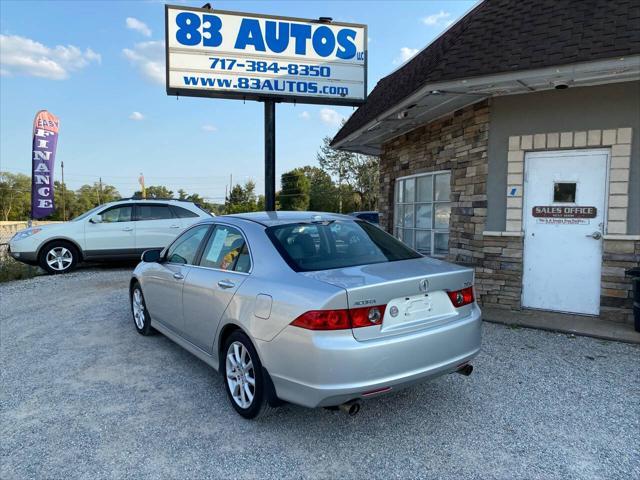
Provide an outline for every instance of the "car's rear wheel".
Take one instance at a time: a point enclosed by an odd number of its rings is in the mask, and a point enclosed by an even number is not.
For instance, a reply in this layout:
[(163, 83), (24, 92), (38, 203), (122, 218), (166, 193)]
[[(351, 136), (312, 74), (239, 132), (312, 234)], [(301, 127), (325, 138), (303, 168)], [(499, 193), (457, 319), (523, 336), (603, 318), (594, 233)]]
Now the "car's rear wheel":
[(225, 379), (224, 383), (227, 394), (234, 409), (244, 418), (252, 419), (267, 412), (270, 408), (267, 402), (266, 383), (261, 363), (256, 351), (249, 338), (242, 332), (238, 330), (232, 333), (226, 341), (223, 350), (225, 354), (223, 371)]
[(151, 319), (147, 309), (146, 305), (140, 284), (135, 282), (131, 290), (131, 301), (132, 313), (135, 327), (138, 333), (145, 336), (152, 334), (153, 330), (151, 326)]
[(55, 241), (46, 245), (42, 250), (39, 257), (39, 264), (44, 270), (51, 274), (61, 274), (66, 273), (74, 269), (78, 262), (79, 258), (79, 253), (76, 247), (71, 243), (63, 241)]

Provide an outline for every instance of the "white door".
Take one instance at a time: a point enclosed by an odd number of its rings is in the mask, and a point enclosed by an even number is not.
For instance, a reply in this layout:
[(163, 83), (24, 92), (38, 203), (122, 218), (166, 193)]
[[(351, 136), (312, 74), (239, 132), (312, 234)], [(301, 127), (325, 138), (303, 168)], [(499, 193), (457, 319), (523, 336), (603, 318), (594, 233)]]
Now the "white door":
[(140, 203), (136, 205), (136, 249), (143, 250), (153, 248), (163, 248), (173, 241), (176, 236), (182, 231), (182, 223), (181, 219), (174, 216), (169, 206), (165, 204), (152, 203), (146, 204)]
[(608, 150), (590, 150), (533, 152), (526, 155), (525, 163), (523, 224), (524, 228), (524, 253), (522, 307), (592, 315), (598, 315), (600, 303), (600, 283), (607, 186)]
[(133, 208), (131, 204), (126, 204), (108, 208), (100, 212), (102, 223), (92, 223), (90, 219), (85, 220), (85, 244), (84, 248), (85, 252), (88, 256), (98, 256), (131, 255), (135, 253), (135, 235), (136, 223), (133, 218)]

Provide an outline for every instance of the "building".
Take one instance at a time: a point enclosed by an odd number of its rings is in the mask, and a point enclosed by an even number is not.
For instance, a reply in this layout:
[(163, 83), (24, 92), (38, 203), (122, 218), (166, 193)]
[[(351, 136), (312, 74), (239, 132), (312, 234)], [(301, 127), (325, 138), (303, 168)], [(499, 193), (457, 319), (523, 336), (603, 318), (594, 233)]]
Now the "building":
[(380, 203), (382, 226), (421, 252), (475, 267), (477, 292), (483, 305), (511, 309), (529, 308), (599, 316), (606, 320), (631, 321), (631, 283), (624, 270), (640, 263), (640, 2), (634, 1), (487, 0), (479, 4), (408, 62), (380, 81), (331, 142), (334, 148), (379, 155), (381, 172)]

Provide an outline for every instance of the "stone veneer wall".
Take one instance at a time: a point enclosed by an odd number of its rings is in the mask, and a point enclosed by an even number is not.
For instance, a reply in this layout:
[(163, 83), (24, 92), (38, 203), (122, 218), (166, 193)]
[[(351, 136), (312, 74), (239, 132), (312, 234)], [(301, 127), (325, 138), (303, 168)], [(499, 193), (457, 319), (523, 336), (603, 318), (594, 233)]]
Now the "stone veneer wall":
[(379, 207), (382, 214), (381, 225), (389, 232), (393, 231), (393, 204), (395, 179), (403, 176), (445, 170), (451, 171), (451, 215), (448, 259), (454, 262), (474, 267), (476, 271), (476, 288), (481, 301), (493, 301), (502, 303), (509, 299), (514, 300), (507, 305), (513, 307), (520, 301), (515, 288), (519, 289), (522, 251), (520, 246), (518, 260), (516, 247), (497, 251), (498, 244), (521, 241), (521, 239), (507, 239), (488, 244), (490, 248), (487, 259), (489, 266), (485, 266), (485, 242), (483, 235), (487, 210), (487, 198), (486, 193), (488, 162), (489, 101), (481, 101), (400, 136), (385, 144), (380, 160), (381, 193)]
[(605, 237), (601, 281), (601, 317), (609, 320), (629, 323), (633, 323), (633, 315), (632, 311), (633, 303), (631, 278), (625, 275), (626, 270), (640, 265), (640, 239), (635, 240), (629, 239), (613, 239)]

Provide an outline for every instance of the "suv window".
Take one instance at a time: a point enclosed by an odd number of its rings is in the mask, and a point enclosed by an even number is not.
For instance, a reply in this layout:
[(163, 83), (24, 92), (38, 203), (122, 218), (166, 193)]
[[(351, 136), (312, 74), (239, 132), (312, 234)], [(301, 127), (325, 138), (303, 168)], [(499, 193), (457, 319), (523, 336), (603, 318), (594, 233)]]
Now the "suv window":
[(229, 226), (218, 225), (210, 237), (203, 251), (202, 257), (200, 261), (200, 266), (226, 270), (230, 270), (247, 273), (250, 269), (251, 265), (249, 251), (243, 236), (238, 230)]
[(110, 208), (102, 212), (101, 215), (102, 220), (104, 223), (127, 222), (132, 221), (132, 205), (124, 206), (119, 206)]
[(422, 256), (379, 228), (365, 221), (330, 221), (332, 222), (310, 224), (306, 223), (291, 224), (269, 227), (266, 231), (271, 240), (287, 263), (296, 271), (313, 271), (403, 260), (422, 257)]
[(172, 205), (170, 207), (175, 217), (180, 218), (190, 218), (197, 217), (199, 216), (195, 213), (191, 211), (181, 207), (179, 207)]
[(171, 263), (186, 264), (193, 264), (200, 245), (209, 228), (209, 225), (200, 225), (184, 232), (173, 244), (169, 249), (167, 253), (167, 261)]
[(174, 218), (168, 205), (162, 205), (138, 204), (137, 207), (137, 215), (136, 213), (137, 220), (147, 221), (148, 220), (158, 220), (169, 219)]

